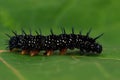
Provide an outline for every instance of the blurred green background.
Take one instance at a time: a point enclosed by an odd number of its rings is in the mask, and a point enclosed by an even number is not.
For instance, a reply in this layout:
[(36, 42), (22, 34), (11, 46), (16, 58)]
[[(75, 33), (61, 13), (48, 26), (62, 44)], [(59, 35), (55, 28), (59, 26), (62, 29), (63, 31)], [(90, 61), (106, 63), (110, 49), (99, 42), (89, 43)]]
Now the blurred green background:
[[(1, 44), (0, 49), (6, 49), (6, 45), (3, 44), (5, 44), (8, 37), (6, 37), (5, 33), (12, 35), (13, 35), (11, 31), (14, 30), (18, 32), (20, 35), (21, 31), (21, 28), (26, 29), (24, 30), (28, 33), (31, 28), (34, 35), (35, 34), (35, 30), (41, 29), (44, 35), (47, 35), (51, 33), (49, 32), (50, 28), (52, 28), (54, 32), (54, 33), (59, 34), (61, 33), (60, 26), (65, 27), (67, 33), (71, 33), (71, 28), (74, 27), (75, 31), (75, 33), (78, 33), (81, 29), (84, 35), (90, 28), (92, 28), (91, 37), (94, 37), (93, 38), (102, 33), (104, 33), (104, 36), (97, 40), (99, 43), (103, 45), (103, 53), (101, 56), (97, 57), (78, 57), (74, 56), (75, 60), (69, 56), (52, 56), (50, 57), (36, 56), (32, 58), (28, 56), (23, 56), (14, 54), (4, 53), (0, 54), (1, 58), (5, 59), (8, 63), (17, 69), (26, 79), (31, 80), (35, 79), (52, 80), (57, 80), (55, 79), (62, 80), (68, 79), (71, 80), (85, 79), (94, 80), (116, 80), (120, 78), (120, 71), (117, 70), (120, 66), (119, 60), (120, 56), (120, 41), (120, 36), (119, 38), (120, 30), (120, 1), (118, 0), (0, 0), (0, 42)], [(0, 79), (3, 80), (15, 80), (19, 79), (17, 78), (14, 72), (13, 72), (2, 63), (0, 61)], [(61, 70), (56, 71), (56, 69), (60, 69)], [(6, 76), (10, 76), (8, 78), (4, 77)], [(105, 60), (101, 59), (105, 57)], [(116, 70), (110, 70), (114, 68)], [(46, 62), (47, 60), (47, 63), (43, 63)], [(98, 70), (95, 69), (98, 68)], [(1, 71), (2, 69), (3, 73)]]

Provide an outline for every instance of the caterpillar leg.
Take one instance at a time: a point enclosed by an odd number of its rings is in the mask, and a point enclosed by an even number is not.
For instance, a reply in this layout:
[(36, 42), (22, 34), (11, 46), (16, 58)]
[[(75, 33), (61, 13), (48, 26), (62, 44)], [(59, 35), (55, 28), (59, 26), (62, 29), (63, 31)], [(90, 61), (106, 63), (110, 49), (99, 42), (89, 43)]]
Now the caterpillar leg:
[(28, 50), (22, 50), (21, 53), (23, 55), (28, 54)]
[(67, 50), (66, 48), (60, 50), (60, 55), (62, 55), (66, 54)]
[(38, 54), (40, 51), (38, 50), (33, 50), (31, 51), (30, 52), (30, 56), (34, 56)]
[(49, 56), (53, 54), (53, 50), (48, 50), (43, 54)]

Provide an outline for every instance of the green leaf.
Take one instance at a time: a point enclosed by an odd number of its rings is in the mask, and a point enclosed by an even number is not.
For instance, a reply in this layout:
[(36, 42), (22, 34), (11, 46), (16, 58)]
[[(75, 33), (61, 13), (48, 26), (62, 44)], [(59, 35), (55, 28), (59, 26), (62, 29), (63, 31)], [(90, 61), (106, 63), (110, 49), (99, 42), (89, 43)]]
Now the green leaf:
[[(74, 27), (76, 35), (81, 29), (84, 35), (90, 28), (92, 28), (92, 31), (90, 36), (93, 37), (93, 38), (102, 33), (104, 33), (104, 36), (97, 40), (103, 47), (103, 51), (101, 55), (99, 56), (80, 56), (78, 51), (77, 53), (76, 50), (70, 51), (72, 55), (66, 55), (62, 56), (58, 55), (53, 55), (48, 57), (39, 55), (37, 56), (31, 57), (28, 55), (21, 55), (18, 53), (6, 52), (0, 53), (0, 80), (39, 80), (37, 79), (46, 80), (100, 80), (119, 80), (120, 78), (120, 69), (119, 71), (120, 63), (120, 36), (119, 38), (120, 30), (119, 32), (120, 26), (120, 15), (119, 17), (120, 11), (120, 1), (116, 0), (0, 0), (0, 41), (1, 45), (0, 46), (0, 50), (4, 50), (9, 45), (5, 45), (3, 44), (7, 44), (9, 39), (5, 34), (6, 33), (12, 36), (13, 35), (11, 31), (14, 30), (18, 32), (18, 34), (21, 34), (21, 28), (25, 29), (26, 33), (29, 33), (29, 29), (33, 30), (31, 34), (35, 34), (35, 30), (37, 30), (41, 28), (43, 34), (46, 35), (50, 34), (50, 29), (53, 28), (53, 32), (57, 34), (61, 34), (60, 26), (65, 27), (67, 34), (71, 33), (71, 28)], [(59, 52), (54, 52), (57, 53)], [(79, 55), (74, 55), (77, 54)]]
[[(105, 50), (102, 55), (98, 56), (88, 56), (70, 55), (61, 56), (59, 55), (53, 55), (48, 57), (44, 56), (40, 56), (40, 55), (32, 57), (31, 57), (27, 55), (21, 55), (17, 53), (1, 53), (0, 61), (3, 63), (0, 66), (4, 66), (3, 65), (5, 66), (0, 69), (4, 71), (0, 74), (2, 76), (1, 79), (4, 80), (4, 79), (9, 80), (7, 79), (16, 80), (16, 79), (25, 80), (43, 79), (47, 80), (51, 79), (52, 80), (57, 80), (55, 79), (62, 80), (67, 79), (71, 80), (75, 79), (80, 80), (78, 79), (101, 80), (118, 80), (120, 75), (119, 73), (120, 61), (118, 52), (117, 52), (110, 50), (111, 51), (109, 54), (104, 52), (107, 52), (107, 50)], [(112, 56), (112, 53), (116, 54), (116, 56)], [(6, 74), (7, 75), (2, 75), (4, 74)], [(10, 76), (12, 75), (13, 77)], [(10, 66), (12, 67), (9, 67)], [(7, 76), (9, 77), (6, 77)], [(14, 78), (15, 76), (15, 79)]]

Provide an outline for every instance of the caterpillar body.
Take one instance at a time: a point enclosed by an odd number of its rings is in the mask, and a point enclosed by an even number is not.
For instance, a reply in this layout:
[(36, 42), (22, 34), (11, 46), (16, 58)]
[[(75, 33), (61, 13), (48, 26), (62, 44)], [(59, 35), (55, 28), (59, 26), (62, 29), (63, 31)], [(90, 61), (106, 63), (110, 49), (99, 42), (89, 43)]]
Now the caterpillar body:
[(39, 32), (36, 31), (36, 35), (32, 35), (30, 30), (30, 34), (26, 34), (26, 33), (22, 28), (22, 34), (18, 35), (15, 31), (11, 31), (14, 33), (14, 36), (11, 36), (7, 34), (5, 35), (9, 36), (8, 47), (10, 51), (20, 51), (22, 55), (23, 54), (28, 54), (32, 56), (36, 55), (41, 51), (45, 51), (44, 55), (50, 56), (48, 55), (50, 55), (56, 50), (60, 50), (60, 54), (62, 55), (66, 53), (67, 49), (69, 49), (74, 50), (72, 49), (76, 48), (80, 50), (80, 55), (99, 55), (102, 51), (102, 45), (97, 43), (96, 40), (97, 39), (103, 35), (104, 34), (101, 34), (94, 38), (89, 37), (89, 35), (91, 31), (91, 29), (88, 31), (86, 35), (82, 35), (81, 32), (79, 34), (75, 34), (74, 32), (74, 28), (72, 28), (72, 33), (70, 34), (66, 34), (66, 32), (64, 28), (62, 28), (62, 34), (57, 35), (53, 33), (53, 30), (52, 29), (50, 30), (51, 34), (47, 36), (42, 35), (41, 31)]

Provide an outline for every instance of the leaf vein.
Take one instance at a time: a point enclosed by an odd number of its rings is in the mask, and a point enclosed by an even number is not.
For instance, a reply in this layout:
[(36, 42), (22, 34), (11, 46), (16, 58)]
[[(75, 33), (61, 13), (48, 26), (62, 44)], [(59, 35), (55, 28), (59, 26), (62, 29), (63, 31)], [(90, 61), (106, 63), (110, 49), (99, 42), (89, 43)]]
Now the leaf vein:
[(16, 69), (8, 63), (1, 57), (0, 56), (0, 61), (8, 67), (19, 79), (20, 80), (27, 80), (22, 76), (24, 75), (20, 75), (22, 74)]

